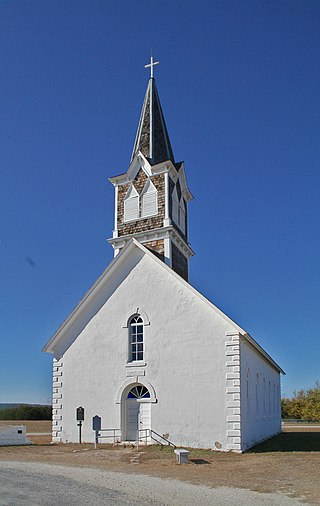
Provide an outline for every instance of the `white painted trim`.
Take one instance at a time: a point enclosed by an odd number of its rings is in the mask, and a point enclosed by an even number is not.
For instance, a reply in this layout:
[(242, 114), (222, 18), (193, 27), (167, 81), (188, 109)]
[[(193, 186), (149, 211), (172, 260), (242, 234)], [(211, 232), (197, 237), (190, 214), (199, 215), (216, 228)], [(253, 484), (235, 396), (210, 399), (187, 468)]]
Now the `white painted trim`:
[(172, 238), (168, 237), (164, 239), (164, 260), (167, 266), (168, 265), (171, 269), (172, 267), (172, 244), (171, 239)]
[(169, 225), (171, 226), (158, 228), (140, 232), (135, 234), (130, 234), (113, 238), (108, 239), (108, 242), (115, 248), (122, 248), (128, 244), (133, 237), (142, 244), (154, 240), (161, 240), (170, 237), (174, 240), (174, 242), (180, 249), (189, 258), (195, 254), (191, 248), (184, 240), (177, 231), (173, 225)]
[(127, 184), (133, 181), (140, 167), (145, 172), (148, 177), (152, 177), (153, 175), (157, 175), (168, 172), (175, 184), (179, 178), (182, 194), (185, 200), (188, 202), (193, 199), (193, 195), (188, 188), (185, 173), (183, 161), (178, 173), (178, 171), (170, 160), (168, 160), (152, 166), (139, 150), (131, 162), (126, 173), (111, 177), (108, 180), (115, 186), (119, 186)]
[(171, 224), (171, 220), (169, 214), (169, 176), (168, 172), (165, 172), (164, 179), (165, 177), (165, 214), (164, 221), (163, 223), (164, 227), (172, 225)]
[(150, 320), (147, 314), (141, 307), (136, 307), (136, 306), (132, 308), (132, 310), (127, 313), (129, 315), (128, 316), (125, 323), (122, 327), (123, 328), (129, 328), (129, 322), (133, 315), (134, 315), (138, 314), (142, 316), (144, 326), (146, 326), (150, 325)]
[[(138, 369), (142, 367), (144, 368), (147, 364), (144, 360), (138, 360), (134, 361), (128, 361), (125, 366), (125, 367), (130, 369), (131, 368), (138, 368)], [(136, 376), (137, 375), (140, 375), (137, 370)], [(143, 372), (144, 374), (144, 369)]]
[(150, 92), (149, 107), (149, 113), (150, 129), (149, 133), (150, 137), (149, 142), (149, 156), (152, 161), (153, 157), (153, 108), (153, 92), (154, 82), (152, 78), (149, 82), (150, 89), (149, 94)]
[(115, 197), (114, 214), (115, 212), (114, 221), (114, 226), (113, 237), (117, 237), (118, 235), (118, 186), (115, 186)]
[(191, 250), (193, 254), (191, 255), (189, 254), (187, 249), (185, 247), (186, 244), (183, 238), (176, 232), (176, 233), (172, 235), (172, 241), (184, 255), (187, 255), (188, 259), (192, 256), (193, 256), (196, 254)]
[(185, 172), (184, 165), (184, 163), (182, 163), (182, 165), (180, 168), (179, 173), (179, 177), (180, 181), (181, 189), (183, 196), (187, 202), (193, 199), (193, 195), (191, 193), (188, 188)]
[(156, 403), (157, 401), (156, 393), (154, 388), (149, 382), (144, 379), (144, 377), (140, 377), (138, 376), (135, 381), (134, 377), (131, 377), (125, 380), (120, 387), (117, 392), (115, 400), (116, 404), (121, 404), (123, 394), (124, 394), (126, 389), (132, 385), (136, 383), (138, 383), (146, 387), (150, 394), (150, 398), (147, 400), (152, 403)]

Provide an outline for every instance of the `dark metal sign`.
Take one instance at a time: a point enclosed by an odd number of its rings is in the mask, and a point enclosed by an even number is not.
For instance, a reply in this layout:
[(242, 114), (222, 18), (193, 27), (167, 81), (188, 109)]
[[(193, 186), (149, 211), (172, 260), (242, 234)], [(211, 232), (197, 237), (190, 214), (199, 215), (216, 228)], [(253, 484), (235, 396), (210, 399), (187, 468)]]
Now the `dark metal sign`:
[(101, 429), (101, 417), (97, 415), (95, 415), (92, 420), (92, 429), (95, 431), (100, 431)]
[(76, 410), (76, 420), (79, 421), (84, 421), (84, 408), (80, 406)]

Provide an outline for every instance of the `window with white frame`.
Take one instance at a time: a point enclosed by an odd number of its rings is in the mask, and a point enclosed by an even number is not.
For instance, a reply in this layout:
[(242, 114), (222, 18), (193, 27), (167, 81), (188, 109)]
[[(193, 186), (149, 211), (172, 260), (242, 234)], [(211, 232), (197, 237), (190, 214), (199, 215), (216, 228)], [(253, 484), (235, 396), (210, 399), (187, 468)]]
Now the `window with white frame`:
[(181, 195), (180, 202), (179, 201), (178, 195), (176, 187), (175, 187), (172, 194), (172, 218), (175, 223), (181, 230), (184, 234), (186, 228), (185, 223), (186, 209), (185, 202), (182, 196)]
[(246, 397), (247, 409), (247, 413), (248, 419), (250, 416), (250, 369), (247, 369), (246, 382)]
[(154, 185), (150, 179), (148, 179), (143, 190), (141, 194), (141, 217), (146, 217), (155, 215), (158, 211), (157, 190)]
[(259, 403), (259, 397), (260, 393), (259, 384), (259, 375), (257, 372), (256, 376), (255, 391), (256, 409), (256, 415), (259, 416), (259, 410), (260, 412)]
[(137, 314), (131, 317), (129, 324), (129, 362), (142, 361), (144, 358), (144, 333), (143, 320), (141, 316)]
[(125, 222), (133, 220), (139, 218), (139, 195), (133, 184), (131, 184), (125, 197), (124, 204), (124, 220)]

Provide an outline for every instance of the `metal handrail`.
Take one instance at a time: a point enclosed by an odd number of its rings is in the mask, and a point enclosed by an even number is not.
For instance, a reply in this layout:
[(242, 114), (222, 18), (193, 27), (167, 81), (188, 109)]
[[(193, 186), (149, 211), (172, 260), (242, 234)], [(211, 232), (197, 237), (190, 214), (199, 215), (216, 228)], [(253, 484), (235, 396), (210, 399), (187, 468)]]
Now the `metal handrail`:
[[(138, 429), (137, 434), (137, 442), (145, 440), (146, 443), (150, 439), (154, 441), (161, 446), (161, 450), (165, 446), (172, 446), (175, 450), (176, 445), (163, 436), (152, 429)], [(122, 438), (122, 432), (121, 428), (109, 428), (105, 429), (99, 429), (98, 434), (97, 443), (99, 439), (113, 439), (113, 444), (120, 442)], [(101, 433), (105, 433), (105, 435), (101, 435)], [(144, 433), (144, 435), (141, 434)]]
[[(100, 429), (99, 431), (98, 438), (101, 439), (109, 438), (113, 438), (113, 443), (115, 446), (116, 442), (116, 438), (120, 439), (121, 441), (121, 433), (122, 433), (121, 429), (117, 428), (109, 428), (107, 429)], [(113, 433), (110, 435), (102, 435), (99, 433), (103, 432), (107, 432), (110, 431)], [(118, 431), (120, 432), (120, 436), (116, 436), (116, 431)]]
[[(138, 442), (144, 439), (145, 439), (147, 443), (147, 439), (149, 438), (156, 442), (156, 443), (161, 445), (161, 450), (165, 444), (161, 441), (165, 441), (166, 445), (176, 448), (176, 445), (175, 445), (170, 441), (166, 438), (158, 433), (152, 429), (139, 429), (138, 432)], [(143, 436), (140, 435), (141, 432), (145, 432), (145, 435)], [(160, 438), (160, 441), (157, 439)], [(153, 436), (158, 436), (156, 437), (158, 438), (155, 437)]]
[(168, 446), (173, 446), (171, 447), (176, 448), (176, 444), (175, 446), (173, 443), (163, 436), (162, 436), (155, 431), (151, 429), (151, 433), (152, 433), (159, 437), (163, 440), (166, 441), (166, 442)]

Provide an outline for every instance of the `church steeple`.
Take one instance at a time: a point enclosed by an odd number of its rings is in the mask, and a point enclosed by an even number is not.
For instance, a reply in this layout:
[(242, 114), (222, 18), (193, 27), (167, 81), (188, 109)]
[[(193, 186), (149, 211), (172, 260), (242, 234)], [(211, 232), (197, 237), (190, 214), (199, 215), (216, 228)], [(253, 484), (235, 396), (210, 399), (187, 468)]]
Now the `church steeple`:
[(155, 79), (150, 77), (141, 113), (131, 160), (132, 161), (136, 153), (140, 150), (152, 165), (168, 160), (175, 162), (173, 153), (161, 106), (159, 97), (156, 86)]
[(193, 198), (188, 188), (185, 175), (183, 162), (176, 163), (174, 157), (159, 98), (153, 74), (153, 67), (160, 62), (154, 62), (151, 56), (151, 63), (145, 66), (151, 68), (151, 74), (145, 96), (129, 168), (125, 173), (109, 179), (115, 188), (115, 224), (112, 238), (108, 241), (113, 247), (116, 256), (133, 236), (185, 279), (188, 280), (188, 268), (189, 258), (194, 254), (188, 242), (188, 202)]

